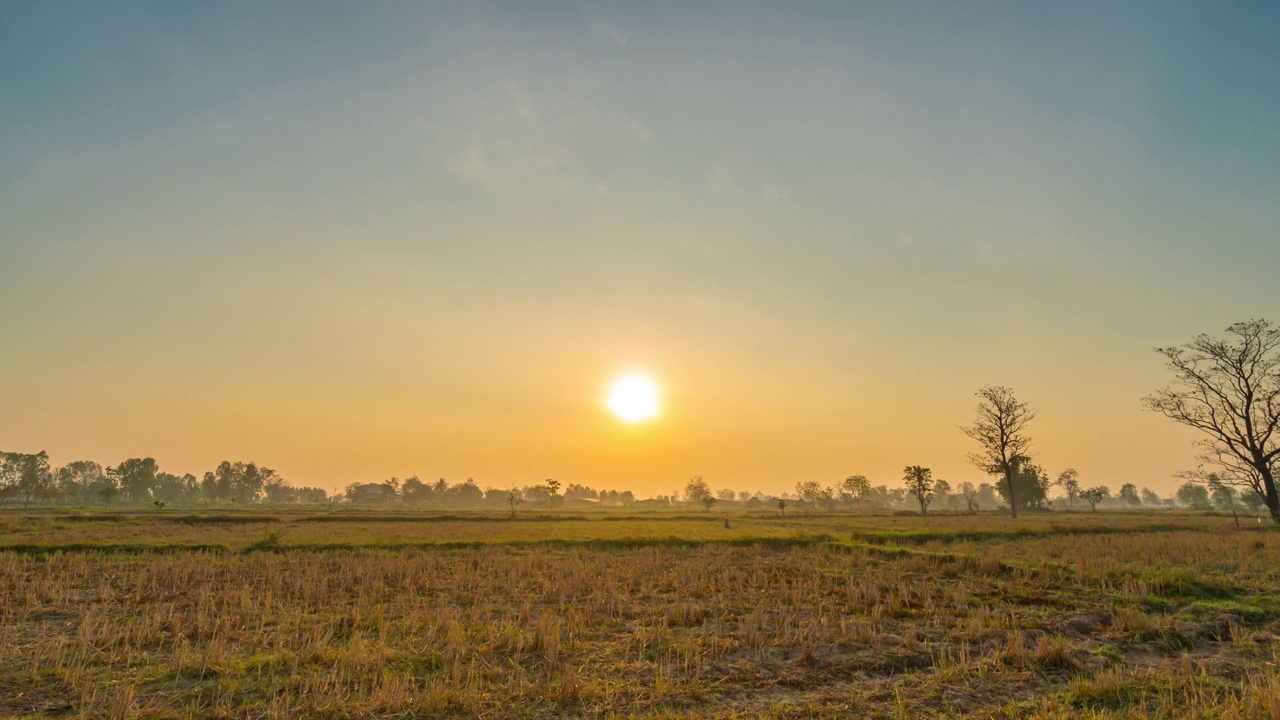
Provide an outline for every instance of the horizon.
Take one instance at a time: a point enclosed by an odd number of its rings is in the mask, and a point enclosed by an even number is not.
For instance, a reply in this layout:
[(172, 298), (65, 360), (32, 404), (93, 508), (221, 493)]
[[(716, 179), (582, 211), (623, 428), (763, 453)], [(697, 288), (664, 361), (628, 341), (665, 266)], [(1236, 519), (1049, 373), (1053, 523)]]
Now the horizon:
[[(536, 12), (519, 3), (365, 7), (292, 3), (194, 6), (23, 2), (0, 6), (0, 151), (0, 450), (49, 453), (53, 464), (154, 457), (164, 472), (202, 474), (224, 460), (260, 462), (295, 485), (326, 488), (414, 475), (500, 487), (544, 480), (663, 496), (701, 474), (712, 487), (789, 494), (801, 480), (833, 484), (854, 473), (896, 488), (904, 465), (923, 465), (953, 485), (993, 481), (966, 461), (978, 387), (1004, 384), (1035, 409), (1033, 458), (1053, 476), (1072, 466), (1086, 485), (1149, 487), (1166, 498), (1196, 464), (1195, 434), (1140, 406), (1172, 378), (1155, 351), (1251, 318), (1275, 318), (1280, 140), (1278, 8), (1236, 8), (1205, 2), (1030, 7), (869, 4), (567, 5)], [(610, 411), (611, 384), (634, 372), (656, 385), (656, 416)]]

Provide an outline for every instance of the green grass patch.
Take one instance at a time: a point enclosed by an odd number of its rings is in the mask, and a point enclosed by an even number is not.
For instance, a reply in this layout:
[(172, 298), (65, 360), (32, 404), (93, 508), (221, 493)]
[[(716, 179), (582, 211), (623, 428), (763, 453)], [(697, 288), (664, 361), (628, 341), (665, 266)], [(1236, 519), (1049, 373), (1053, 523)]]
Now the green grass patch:
[(0, 552), (8, 552), (27, 555), (47, 555), (59, 553), (141, 554), (146, 553), (168, 554), (187, 552), (226, 552), (230, 550), (225, 544), (134, 543), (103, 543), (81, 542), (72, 543), (22, 544), (0, 545)]
[(267, 552), (445, 551), (493, 548), (528, 549), (553, 549), (626, 550), (655, 547), (668, 548), (698, 548), (708, 546), (737, 547), (757, 547), (771, 549), (785, 549), (823, 545), (838, 545), (833, 537), (825, 534), (793, 537), (748, 537), (717, 539), (693, 539), (674, 536), (662, 537), (634, 537), (573, 540), (565, 539), (530, 540), (413, 542), (317, 543), (284, 544), (267, 539), (243, 548), (242, 553)]

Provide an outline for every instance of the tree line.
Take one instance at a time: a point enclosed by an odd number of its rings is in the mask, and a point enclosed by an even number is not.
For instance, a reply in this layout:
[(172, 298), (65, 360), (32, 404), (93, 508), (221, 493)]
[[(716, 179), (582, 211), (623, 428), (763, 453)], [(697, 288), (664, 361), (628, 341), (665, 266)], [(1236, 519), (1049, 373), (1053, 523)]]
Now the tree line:
[(0, 504), (67, 503), (71, 504), (100, 503), (109, 507), (113, 502), (146, 503), (161, 506), (173, 503), (249, 503), (263, 501), (274, 503), (321, 503), (327, 500), (327, 492), (321, 488), (293, 486), (272, 469), (250, 462), (223, 462), (200, 478), (190, 473), (179, 475), (162, 471), (154, 458), (130, 458), (113, 467), (106, 467), (89, 460), (75, 461), (56, 468), (50, 466), (47, 452), (36, 453), (0, 452)]

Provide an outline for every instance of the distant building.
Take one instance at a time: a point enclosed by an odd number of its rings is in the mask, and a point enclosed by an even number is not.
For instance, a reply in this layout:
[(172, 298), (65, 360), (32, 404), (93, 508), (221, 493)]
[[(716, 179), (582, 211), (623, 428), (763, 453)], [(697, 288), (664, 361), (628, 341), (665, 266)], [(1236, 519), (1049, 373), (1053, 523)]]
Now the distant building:
[(395, 490), (387, 485), (376, 483), (367, 483), (354, 487), (350, 495), (349, 501), (356, 504), (388, 504), (394, 499)]

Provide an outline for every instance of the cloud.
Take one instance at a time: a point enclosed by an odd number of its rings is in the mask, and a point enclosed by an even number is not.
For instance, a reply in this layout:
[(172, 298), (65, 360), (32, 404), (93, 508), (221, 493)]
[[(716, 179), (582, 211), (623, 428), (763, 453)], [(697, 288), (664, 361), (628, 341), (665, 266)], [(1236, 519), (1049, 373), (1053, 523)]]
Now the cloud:
[(592, 22), (591, 28), (593, 33), (600, 37), (604, 38), (618, 47), (627, 47), (627, 39), (617, 26), (611, 23), (600, 19), (597, 19)]
[(632, 136), (638, 139), (645, 140), (650, 140), (654, 138), (653, 131), (641, 123), (635, 120), (630, 120), (627, 125), (627, 129)]
[(763, 193), (765, 200), (772, 203), (787, 203), (791, 201), (791, 196), (788, 190), (779, 185), (770, 183), (765, 186)]

